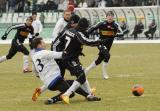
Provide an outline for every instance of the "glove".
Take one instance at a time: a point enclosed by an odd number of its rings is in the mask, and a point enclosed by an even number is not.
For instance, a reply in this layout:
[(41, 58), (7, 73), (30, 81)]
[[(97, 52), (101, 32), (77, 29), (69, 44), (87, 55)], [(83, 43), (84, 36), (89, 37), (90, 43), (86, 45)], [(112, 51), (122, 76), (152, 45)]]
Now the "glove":
[(6, 40), (7, 39), (7, 35), (9, 34), (5, 33), (1, 38), (2, 40)]
[(35, 33), (35, 36), (39, 36), (39, 33)]

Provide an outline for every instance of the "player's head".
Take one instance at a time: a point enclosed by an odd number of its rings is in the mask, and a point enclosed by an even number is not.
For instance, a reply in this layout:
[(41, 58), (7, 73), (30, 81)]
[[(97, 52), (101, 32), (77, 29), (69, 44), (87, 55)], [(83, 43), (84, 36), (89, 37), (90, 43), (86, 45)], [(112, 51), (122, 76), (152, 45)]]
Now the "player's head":
[(71, 11), (72, 12), (74, 12), (74, 6), (72, 5), (68, 5), (67, 9)]
[(106, 14), (106, 18), (109, 23), (112, 22), (113, 22), (114, 18), (114, 14), (113, 11), (108, 11)]
[(70, 21), (69, 20), (71, 16), (71, 11), (70, 10), (66, 10), (63, 12), (63, 16), (66, 21)]
[(80, 19), (80, 17), (79, 16), (74, 14), (73, 17), (72, 15), (69, 21), (71, 28), (75, 28), (77, 26)]
[(37, 16), (37, 12), (35, 11), (32, 12), (32, 17), (34, 21), (36, 20)]
[(32, 42), (33, 46), (34, 49), (41, 48), (42, 49), (46, 49), (46, 45), (42, 38), (40, 37), (38, 37), (32, 40), (34, 41)]
[(33, 20), (32, 16), (29, 16), (26, 21), (27, 26), (31, 26), (33, 21)]
[(89, 25), (89, 21), (85, 18), (81, 18), (78, 23), (77, 28), (81, 31), (86, 31), (88, 29)]

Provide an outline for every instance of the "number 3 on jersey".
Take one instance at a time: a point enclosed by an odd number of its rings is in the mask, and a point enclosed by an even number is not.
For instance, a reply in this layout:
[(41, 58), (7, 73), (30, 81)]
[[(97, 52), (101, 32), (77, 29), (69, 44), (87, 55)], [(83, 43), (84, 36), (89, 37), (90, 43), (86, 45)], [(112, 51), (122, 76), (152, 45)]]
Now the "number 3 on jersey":
[(71, 41), (71, 38), (67, 36), (66, 37), (66, 41), (67, 41), (65, 46), (65, 50), (66, 49)]
[(38, 67), (38, 71), (41, 72), (43, 71), (44, 65), (42, 64), (40, 59), (38, 59), (37, 58), (36, 63), (39, 63), (37, 65)]

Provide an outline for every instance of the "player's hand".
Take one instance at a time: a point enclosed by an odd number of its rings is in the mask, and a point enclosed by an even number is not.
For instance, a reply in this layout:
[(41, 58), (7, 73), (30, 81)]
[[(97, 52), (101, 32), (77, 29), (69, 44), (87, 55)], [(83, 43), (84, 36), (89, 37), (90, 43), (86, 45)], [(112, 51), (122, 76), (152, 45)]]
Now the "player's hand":
[(108, 52), (108, 48), (107, 50), (106, 46), (102, 45), (99, 45), (98, 48), (102, 54), (106, 55)]
[(35, 36), (39, 36), (39, 33), (35, 33)]
[(2, 40), (6, 40), (7, 38), (7, 34), (5, 33), (1, 38)]

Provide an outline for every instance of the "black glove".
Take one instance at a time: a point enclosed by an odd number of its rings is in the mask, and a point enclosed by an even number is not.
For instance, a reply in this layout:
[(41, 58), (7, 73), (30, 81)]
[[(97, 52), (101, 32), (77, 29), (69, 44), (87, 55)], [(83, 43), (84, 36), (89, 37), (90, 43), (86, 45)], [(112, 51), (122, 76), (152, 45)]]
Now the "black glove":
[(5, 33), (1, 38), (2, 40), (6, 40), (7, 39), (7, 35), (9, 34)]
[(39, 36), (39, 33), (35, 33), (35, 36)]

